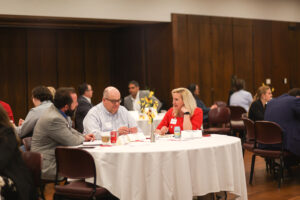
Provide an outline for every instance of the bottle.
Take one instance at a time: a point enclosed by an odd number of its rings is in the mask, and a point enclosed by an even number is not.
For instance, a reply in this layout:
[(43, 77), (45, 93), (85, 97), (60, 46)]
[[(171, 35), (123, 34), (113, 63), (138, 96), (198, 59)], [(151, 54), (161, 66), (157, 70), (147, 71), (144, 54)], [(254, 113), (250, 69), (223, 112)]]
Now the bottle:
[(180, 126), (176, 126), (174, 129), (174, 137), (176, 138), (180, 138), (181, 137), (181, 133)]

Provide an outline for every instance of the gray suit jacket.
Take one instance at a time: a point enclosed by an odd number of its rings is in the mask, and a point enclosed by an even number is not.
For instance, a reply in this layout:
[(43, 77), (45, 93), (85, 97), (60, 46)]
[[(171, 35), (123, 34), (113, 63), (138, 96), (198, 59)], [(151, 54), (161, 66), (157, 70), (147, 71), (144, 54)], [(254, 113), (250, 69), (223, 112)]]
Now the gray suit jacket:
[[(131, 95), (129, 95), (125, 97), (124, 100), (124, 105), (127, 109), (128, 110), (130, 111), (133, 110), (133, 103), (131, 99)], [(139, 93), (139, 97), (140, 99), (145, 97), (149, 95), (149, 91), (147, 90), (140, 90)], [(159, 111), (162, 105), (162, 103), (154, 96), (153, 95), (151, 99), (154, 100), (158, 101), (158, 105), (157, 110)]]
[(42, 179), (48, 179), (53, 180), (55, 179), (56, 171), (55, 148), (58, 146), (73, 146), (81, 144), (84, 140), (84, 136), (71, 127), (67, 120), (59, 111), (54, 105), (51, 105), (49, 109), (44, 113), (38, 121), (35, 127), (32, 139), (31, 147), (31, 151), (38, 152), (42, 154)]

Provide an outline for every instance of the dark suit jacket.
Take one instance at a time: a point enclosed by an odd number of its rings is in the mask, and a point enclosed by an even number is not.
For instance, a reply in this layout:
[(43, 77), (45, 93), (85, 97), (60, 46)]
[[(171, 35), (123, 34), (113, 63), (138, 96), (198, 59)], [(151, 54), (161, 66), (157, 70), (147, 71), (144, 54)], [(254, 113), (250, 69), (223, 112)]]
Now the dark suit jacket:
[(87, 99), (82, 96), (81, 95), (78, 99), (78, 106), (75, 115), (75, 129), (80, 132), (82, 133), (83, 131), (83, 121), (85, 117), (88, 112), (93, 106)]
[(299, 156), (300, 156), (300, 98), (299, 98), (285, 94), (281, 96), (273, 99), (267, 104), (265, 112), (264, 120), (271, 121), (278, 123), (284, 131), (284, 145), (286, 149), (290, 151)]
[(250, 105), (249, 112), (248, 116), (249, 118), (250, 119), (254, 121), (260, 120), (264, 120), (265, 107), (263, 105), (260, 99), (255, 101)]
[(32, 177), (23, 160), (21, 156), (21, 153), (18, 147), (18, 142), (17, 144), (16, 136), (12, 128), (4, 127), (0, 124), (0, 175), (11, 179), (14, 183), (16, 185), (18, 196), (16, 199), (22, 200), (26, 200), (37, 199), (37, 193), (33, 182)]
[[(133, 109), (133, 103), (131, 99), (131, 95), (129, 95), (125, 97), (124, 100), (124, 108), (125, 106), (127, 110), (132, 111)], [(148, 96), (149, 96), (149, 91), (145, 90), (140, 90), (139, 93), (139, 97), (140, 99), (145, 97)], [(158, 102), (157, 112), (158, 111), (159, 111), (162, 105), (162, 103), (154, 96), (151, 97), (153, 98), (150, 98)]]

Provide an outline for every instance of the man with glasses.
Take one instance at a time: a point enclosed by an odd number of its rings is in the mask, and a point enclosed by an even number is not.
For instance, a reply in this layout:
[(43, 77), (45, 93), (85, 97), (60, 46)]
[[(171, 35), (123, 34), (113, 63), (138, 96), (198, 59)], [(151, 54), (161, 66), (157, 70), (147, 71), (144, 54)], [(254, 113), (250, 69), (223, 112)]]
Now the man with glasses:
[(124, 106), (120, 106), (121, 100), (121, 96), (119, 90), (116, 88), (111, 86), (104, 89), (103, 95), (102, 102), (98, 104), (91, 109), (86, 116), (83, 121), (84, 133), (94, 133), (97, 139), (100, 139), (101, 132), (116, 130), (118, 131), (120, 135), (131, 133), (137, 133), (138, 130), (136, 121), (131, 116)]
[(80, 132), (82, 133), (83, 131), (83, 120), (88, 112), (93, 106), (91, 102), (91, 99), (93, 95), (93, 91), (91, 85), (86, 83), (82, 83), (84, 84), (79, 85), (78, 90), (79, 95), (80, 95), (78, 99), (78, 106), (75, 115), (75, 129)]

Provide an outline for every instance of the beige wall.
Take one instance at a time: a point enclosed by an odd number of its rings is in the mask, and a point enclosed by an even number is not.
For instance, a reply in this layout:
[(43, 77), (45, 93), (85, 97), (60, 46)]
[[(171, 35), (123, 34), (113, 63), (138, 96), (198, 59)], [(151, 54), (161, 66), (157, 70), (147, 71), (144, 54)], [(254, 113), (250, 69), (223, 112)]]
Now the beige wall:
[(17, 15), (49, 16), (62, 17), (96, 18), (101, 19), (124, 19), (135, 20), (158, 21), (171, 21), (171, 13), (195, 14), (199, 15), (222, 16), (245, 18), (263, 19), (300, 22), (300, 0), (0, 0), (0, 14)]

